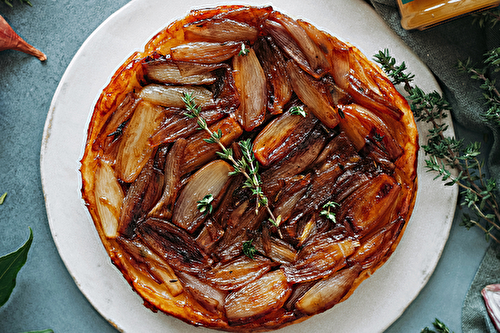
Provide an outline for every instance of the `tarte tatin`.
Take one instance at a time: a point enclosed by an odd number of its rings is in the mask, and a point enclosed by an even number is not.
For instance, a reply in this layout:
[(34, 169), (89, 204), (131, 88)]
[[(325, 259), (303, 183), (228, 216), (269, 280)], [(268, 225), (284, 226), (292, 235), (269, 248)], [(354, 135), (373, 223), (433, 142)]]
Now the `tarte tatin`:
[(418, 146), (418, 134), (412, 113), (407, 103), (379, 68), (354, 47), (302, 20), (296, 20), (270, 7), (220, 6), (215, 8), (191, 11), (186, 17), (172, 23), (149, 41), (142, 52), (136, 52), (118, 69), (96, 103), (90, 124), (81, 169), (83, 183), (82, 194), (104, 246), (112, 261), (150, 309), (164, 312), (193, 325), (238, 332), (271, 330), (302, 321), (347, 299), (360, 284), (386, 262), (400, 241), (413, 209), (417, 186), (416, 166)]

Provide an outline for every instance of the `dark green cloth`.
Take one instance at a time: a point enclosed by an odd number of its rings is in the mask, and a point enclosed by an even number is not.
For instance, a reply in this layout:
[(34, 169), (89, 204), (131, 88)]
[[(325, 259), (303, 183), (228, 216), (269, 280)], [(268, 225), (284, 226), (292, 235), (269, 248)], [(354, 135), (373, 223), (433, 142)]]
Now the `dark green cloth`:
[[(445, 97), (450, 102), (457, 137), (467, 142), (487, 139), (483, 149), (488, 168), (487, 172), (500, 183), (500, 129), (493, 124), (487, 124), (480, 115), (488, 109), (484, 102), (483, 93), (477, 81), (470, 79), (468, 74), (459, 73), (456, 67), (458, 60), (464, 61), (470, 58), (474, 64), (480, 64), (484, 58), (484, 54), (492, 49), (500, 46), (500, 23), (492, 28), (488, 26), (480, 27), (478, 23), (473, 23), (474, 18), (469, 15), (423, 31), (414, 30), (410, 31), (404, 30), (401, 26), (399, 9), (395, 0), (371, 0), (369, 1), (384, 20), (429, 68), (437, 79)], [(488, 249), (464, 301), (462, 312), (462, 329), (463, 333), (497, 332), (489, 319), (480, 291), (483, 287), (492, 283), (500, 283), (500, 261), (498, 257), (500, 253), (499, 247), (491, 245)], [(405, 59), (397, 59), (399, 63)]]

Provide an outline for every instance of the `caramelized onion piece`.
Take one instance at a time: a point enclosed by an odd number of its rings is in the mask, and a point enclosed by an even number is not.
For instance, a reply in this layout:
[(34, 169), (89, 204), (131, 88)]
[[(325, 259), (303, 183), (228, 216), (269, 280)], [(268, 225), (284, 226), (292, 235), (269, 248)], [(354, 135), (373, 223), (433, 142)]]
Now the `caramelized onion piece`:
[(254, 47), (256, 53), (261, 63), (267, 79), (268, 85), (268, 109), (271, 114), (279, 114), (283, 112), (285, 104), (291, 99), (293, 91), (285, 69), (286, 62), (279, 48), (275, 45), (271, 39), (261, 37), (258, 39)]
[(131, 117), (141, 99), (137, 98), (133, 92), (129, 92), (126, 96), (122, 102), (117, 108), (108, 121), (105, 127), (101, 132), (102, 136), (106, 137), (104, 146), (104, 150), (108, 149), (111, 144), (122, 134), (123, 127), (124, 127)]
[(186, 94), (191, 94), (197, 106), (201, 107), (203, 109), (211, 108), (215, 107), (212, 94), (207, 88), (196, 86), (168, 86), (157, 84), (149, 84), (141, 89), (138, 96), (146, 101), (159, 105), (167, 107), (185, 108), (185, 104), (182, 98)]
[(339, 238), (335, 229), (328, 232), (315, 235), (307, 242), (299, 253), (295, 262), (289, 265), (284, 265), (284, 271), (288, 281), (292, 283), (298, 283), (316, 280), (330, 275), (346, 265), (346, 258), (351, 255), (360, 244), (358, 240), (350, 238)]
[(332, 129), (336, 127), (340, 119), (336, 110), (332, 106), (329, 100), (329, 93), (327, 87), (320, 82), (315, 80), (302, 70), (292, 61), (288, 61), (287, 66), (287, 70), (293, 89), (301, 101), (310, 108), (313, 114), (328, 128)]
[(303, 28), (294, 20), (288, 16), (275, 11), (271, 14), (269, 19), (277, 21), (285, 28), (288, 33), (295, 41), (307, 59), (309, 65), (313, 72), (309, 73), (317, 78), (319, 77), (328, 70), (330, 65), (325, 55), (321, 50), (309, 36)]
[(341, 301), (343, 298), (351, 288), (354, 281), (358, 276), (361, 270), (359, 264), (351, 267), (343, 269), (326, 278), (319, 281), (298, 300), (295, 305), (298, 310), (309, 315), (325, 311)]
[(165, 169), (165, 182), (162, 195), (156, 204), (149, 213), (147, 217), (159, 217), (169, 219), (172, 217), (172, 212), (174, 208), (174, 203), (181, 185), (180, 181), (181, 175), (181, 171), (180, 164), (187, 142), (185, 139), (182, 138), (176, 141), (168, 153), (166, 158)]
[(297, 252), (294, 247), (282, 240), (277, 238), (271, 237), (269, 247), (269, 251), (265, 251), (262, 238), (257, 239), (255, 243), (255, 247), (259, 252), (264, 253), (268, 256), (274, 261), (278, 262), (282, 264), (288, 264), (296, 260)]
[(248, 284), (240, 290), (230, 293), (226, 298), (225, 307), (226, 315), (229, 321), (234, 322), (243, 322), (257, 318), (277, 309), (281, 308), (291, 293), (291, 288), (288, 284), (285, 276), (281, 270), (276, 270), (266, 274), (257, 280)]
[[(298, 115), (294, 115), (289, 112), (285, 112), (272, 121), (262, 130), (254, 141), (253, 152), (256, 158), (262, 165), (267, 166), (275, 162), (280, 160), (290, 153), (294, 148), (302, 143), (307, 137), (307, 133), (309, 133), (316, 124), (317, 120), (308, 113), (307, 117), (303, 117)], [(310, 111), (307, 107), (305, 111)]]
[[(210, 144), (204, 141), (210, 137), (208, 133), (204, 131), (201, 131), (188, 138), (188, 144), (186, 147), (182, 163), (182, 171), (184, 175), (194, 170), (198, 167), (208, 162), (216, 157), (216, 152), (221, 150), (217, 144)], [(227, 147), (235, 140), (242, 135), (243, 131), (237, 122), (231, 117), (227, 117), (210, 126), (209, 129), (212, 133), (216, 133), (220, 130), (222, 134), (221, 143)]]
[(217, 78), (214, 72), (208, 71), (190, 75), (185, 75), (180, 71), (177, 63), (163, 59), (159, 59), (157, 60), (149, 61), (144, 63), (143, 67), (148, 79), (155, 82), (177, 85), (209, 85), (214, 83)]
[(304, 70), (311, 75), (315, 74), (313, 70), (310, 66), (306, 57), (301, 50), (294, 39), (290, 36), (285, 28), (279, 23), (275, 21), (271, 20), (266, 20), (263, 26), (266, 32), (268, 32), (272, 39), (286, 55), (294, 61)]
[(212, 259), (199, 247), (191, 236), (181, 229), (170, 223), (156, 218), (150, 218), (138, 226), (138, 233), (144, 244), (155, 251), (177, 271), (181, 271), (193, 274), (197, 274), (207, 267), (212, 264)]
[[(394, 179), (386, 174), (380, 174), (362, 188), (359, 189), (343, 201), (341, 213), (337, 218), (341, 221), (347, 219), (358, 234), (363, 235), (370, 231), (374, 227), (382, 223), (386, 220), (386, 212), (396, 203), (396, 199), (402, 187), (396, 183)], [(371, 207), (371, 209), (366, 209), (366, 207)]]
[(266, 110), (267, 100), (267, 96), (266, 79), (265, 74), (253, 49), (247, 49), (248, 53), (244, 55), (238, 55), (233, 58), (233, 75), (236, 88), (240, 97), (240, 105), (235, 115), (245, 131), (250, 131), (263, 122)]
[[(154, 147), (166, 143), (170, 143), (182, 138), (186, 138), (197, 132), (199, 128), (196, 118), (189, 118), (185, 116), (181, 110), (175, 110), (172, 114), (163, 121), (160, 127), (151, 137), (149, 141), (150, 145)], [(208, 109), (200, 112), (200, 116), (204, 118), (207, 124), (210, 125), (223, 118), (225, 114), (216, 109)]]
[(202, 200), (205, 196), (211, 194), (213, 197), (212, 207), (216, 208), (228, 183), (230, 175), (229, 174), (233, 169), (228, 163), (222, 160), (215, 160), (202, 168), (193, 175), (189, 180), (187, 184), (182, 190), (176, 202), (172, 218), (172, 222), (176, 225), (191, 233), (199, 227), (206, 217), (206, 214), (200, 212), (197, 208), (197, 202)]
[(230, 41), (248, 41), (253, 42), (257, 38), (258, 30), (249, 24), (228, 19), (222, 19), (212, 18), (194, 22), (184, 26), (184, 35), (186, 40), (192, 42), (197, 42), (201, 41), (206, 42), (220, 42), (222, 43)]
[(132, 236), (134, 231), (133, 230), (138, 219), (144, 214), (149, 211), (159, 198), (162, 192), (163, 182), (163, 174), (160, 174), (154, 166), (154, 158), (151, 158), (142, 170), (139, 175), (129, 188), (124, 199), (119, 222), (119, 233), (128, 237)]
[(175, 273), (168, 263), (166, 262), (146, 246), (137, 240), (129, 240), (120, 237), (117, 240), (128, 254), (133, 257), (134, 261), (140, 265), (140, 267), (136, 267), (144, 273), (150, 274), (160, 284), (162, 284), (167, 287), (173, 297), (177, 296), (183, 292), (183, 288)]
[(158, 127), (164, 117), (163, 107), (156, 106), (148, 102), (143, 101), (138, 105), (136, 110), (123, 132), (117, 156), (117, 160), (115, 169), (119, 178), (125, 182), (133, 182), (136, 178), (153, 153), (154, 148), (150, 146), (148, 140)]
[(209, 252), (214, 245), (224, 234), (224, 230), (214, 218), (208, 218), (205, 222), (202, 229), (196, 238), (197, 244), (205, 250), (203, 251)]
[(225, 293), (215, 288), (193, 276), (184, 272), (179, 272), (178, 275), (184, 287), (196, 301), (206, 309), (211, 312), (218, 312), (223, 311), (223, 308), (226, 295)]
[[(403, 150), (394, 137), (392, 131), (381, 118), (369, 110), (357, 104), (352, 104), (342, 107), (343, 114), (347, 116), (341, 120), (341, 128), (345, 129), (349, 129), (350, 132), (357, 130), (361, 136), (375, 144), (382, 150), (388, 154), (392, 161), (394, 161), (402, 155)], [(354, 124), (362, 124), (356, 129), (352, 128), (354, 125), (348, 122), (354, 117), (360, 122), (353, 121)]]
[(225, 42), (221, 43), (201, 42), (192, 42), (176, 46), (171, 48), (171, 58), (176, 61), (184, 61), (200, 63), (219, 63), (230, 59), (234, 56), (238, 54), (241, 49), (241, 42)]
[(399, 234), (400, 228), (403, 224), (403, 219), (398, 219), (387, 226), (382, 228), (372, 235), (363, 240), (361, 246), (357, 248), (355, 253), (348, 259), (348, 263), (356, 263), (360, 264), (363, 270), (373, 266), (379, 262), (386, 254)]
[(98, 162), (97, 169), (95, 172), (95, 186), (94, 193), (97, 209), (100, 219), (102, 228), (105, 236), (109, 238), (114, 238), (118, 236), (118, 223), (123, 200), (124, 194), (113, 169), (107, 162)]
[(219, 264), (204, 274), (204, 278), (211, 284), (218, 289), (223, 290), (231, 290), (238, 289), (259, 278), (270, 270), (272, 266), (272, 262), (267, 258), (260, 256), (255, 256), (252, 260), (246, 256), (241, 256), (225, 264)]

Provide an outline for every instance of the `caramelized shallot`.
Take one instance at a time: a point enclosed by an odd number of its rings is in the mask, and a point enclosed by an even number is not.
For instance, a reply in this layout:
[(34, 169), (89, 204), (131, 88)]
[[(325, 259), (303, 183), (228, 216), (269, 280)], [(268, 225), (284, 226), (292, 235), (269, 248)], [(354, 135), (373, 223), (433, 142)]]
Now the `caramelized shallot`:
[(271, 261), (267, 258), (259, 256), (256, 256), (252, 259), (246, 256), (241, 256), (225, 264), (219, 264), (204, 274), (204, 278), (211, 284), (218, 289), (223, 290), (231, 290), (238, 289), (259, 278), (270, 270), (273, 265)]
[(105, 236), (110, 238), (114, 238), (118, 236), (118, 225), (124, 194), (113, 169), (110, 164), (104, 162), (100, 162), (95, 173), (95, 188), (94, 193), (97, 209), (102, 221), (102, 229)]
[(320, 81), (316, 81), (301, 69), (292, 61), (288, 61), (286, 68), (293, 88), (298, 97), (304, 104), (308, 106), (314, 115), (328, 128), (332, 129), (336, 127), (339, 122), (340, 118), (336, 110), (332, 106), (329, 100), (329, 93), (327, 88)]
[(253, 49), (247, 49), (248, 53), (233, 57), (233, 74), (237, 90), (240, 97), (240, 106), (236, 112), (236, 116), (239, 122), (245, 131), (251, 131), (263, 122), (266, 110), (267, 100), (267, 96), (266, 79), (265, 74)]
[(163, 108), (152, 104), (148, 102), (142, 101), (137, 107), (136, 111), (125, 128), (122, 135), (119, 148), (117, 155), (117, 160), (115, 170), (119, 178), (126, 182), (133, 182), (139, 174), (142, 169), (154, 152), (154, 148), (149, 145), (149, 137), (153, 134), (160, 124), (164, 116), (163, 112)]
[(238, 54), (241, 49), (242, 42), (225, 42), (221, 43), (201, 42), (191, 42), (171, 48), (171, 58), (176, 61), (185, 61), (189, 62), (213, 64), (214, 63), (219, 63), (227, 60)]
[(215, 106), (212, 93), (207, 88), (196, 86), (169, 86), (157, 84), (149, 84), (141, 89), (138, 95), (138, 97), (154, 104), (169, 107), (182, 108), (186, 107), (182, 97), (187, 94), (191, 94), (197, 105), (204, 109), (211, 108)]
[(192, 23), (185, 26), (185, 39), (192, 42), (196, 41), (211, 42), (220, 42), (222, 43), (230, 41), (247, 41), (252, 42), (257, 38), (258, 30), (254, 27), (246, 23), (227, 19), (222, 19), (212, 18), (214, 19), (209, 19)]
[(231, 293), (226, 297), (225, 308), (227, 319), (233, 322), (244, 322), (264, 315), (283, 306), (284, 303), (291, 293), (291, 289), (284, 274), (280, 269), (266, 274), (259, 279), (248, 284), (239, 290)]
[(340, 302), (350, 289), (354, 281), (358, 276), (361, 270), (359, 264), (351, 267), (343, 269), (319, 281), (298, 300), (295, 305), (298, 310), (307, 314), (312, 314), (322, 312)]
[(208, 164), (195, 173), (190, 179), (179, 195), (175, 207), (172, 218), (172, 222), (190, 233), (194, 232), (203, 222), (207, 215), (197, 210), (197, 202), (202, 200), (207, 195), (212, 195), (213, 200), (211, 205), (216, 208), (225, 189), (227, 187), (230, 175), (229, 174), (233, 169), (228, 163), (222, 160), (217, 160)]

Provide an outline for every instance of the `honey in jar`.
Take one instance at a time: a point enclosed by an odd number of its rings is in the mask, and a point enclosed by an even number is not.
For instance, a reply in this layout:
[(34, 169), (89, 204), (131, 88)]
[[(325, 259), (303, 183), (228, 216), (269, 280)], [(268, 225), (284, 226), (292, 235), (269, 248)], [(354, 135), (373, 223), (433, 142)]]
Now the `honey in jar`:
[(397, 0), (401, 15), (401, 23), (403, 28), (408, 30), (413, 29), (423, 30), (438, 24), (464, 15), (494, 7), (500, 5), (500, 0)]

